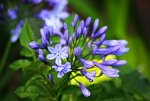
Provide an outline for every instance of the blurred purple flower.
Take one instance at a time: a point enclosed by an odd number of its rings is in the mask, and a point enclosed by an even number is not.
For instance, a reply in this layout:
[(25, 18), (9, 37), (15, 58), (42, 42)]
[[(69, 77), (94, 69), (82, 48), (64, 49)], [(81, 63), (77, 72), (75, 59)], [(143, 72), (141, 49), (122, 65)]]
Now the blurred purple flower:
[(38, 4), (42, 2), (42, 0), (30, 0), (28, 1), (36, 4)]
[(11, 34), (12, 34), (11, 38), (11, 42), (14, 42), (12, 43), (16, 42), (20, 35), (22, 27), (24, 23), (24, 21), (22, 20), (17, 24), (16, 28), (11, 30)]
[(16, 19), (17, 17), (16, 9), (17, 10), (15, 7), (14, 9), (9, 8), (7, 12), (10, 19)]
[(61, 29), (63, 26), (63, 25), (59, 18), (56, 18), (56, 17), (52, 15), (50, 19), (46, 19), (45, 22), (46, 26), (51, 27), (53, 27), (53, 32), (55, 33), (59, 33)]

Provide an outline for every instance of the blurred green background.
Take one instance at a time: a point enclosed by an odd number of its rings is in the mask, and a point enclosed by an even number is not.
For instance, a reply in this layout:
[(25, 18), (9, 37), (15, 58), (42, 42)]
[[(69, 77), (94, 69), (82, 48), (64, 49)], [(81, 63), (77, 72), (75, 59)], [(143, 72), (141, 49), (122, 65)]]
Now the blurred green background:
[[(149, 59), (150, 55), (149, 50), (150, 52), (150, 0), (93, 0), (69, 0), (68, 7), (68, 11), (72, 14), (77, 13), (80, 17), (84, 19), (91, 15), (93, 23), (96, 18), (100, 18), (100, 26), (107, 25), (108, 27), (107, 35), (107, 39), (126, 39), (128, 42), (128, 47), (130, 48), (129, 52), (118, 58), (127, 60), (127, 65), (120, 68), (120, 78), (118, 78), (95, 85), (92, 85), (89, 87), (93, 94), (90, 98), (84, 98), (81, 94), (77, 95), (70, 95), (73, 97), (64, 96), (63, 99), (65, 101), (81, 101), (79, 100), (88, 101), (144, 101), (150, 101), (150, 82), (149, 84), (150, 76), (150, 64)], [(0, 74), (0, 101), (24, 101), (18, 98), (14, 93), (17, 86), (23, 84), (24, 81), (21, 76), (20, 72), (15, 72), (9, 69), (9, 64), (15, 60), (20, 58), (19, 54), (20, 48), (19, 42), (12, 44), (10, 49), (9, 56), (5, 65), (5, 67)], [(1, 34), (0, 41), (0, 57), (4, 56), (5, 49), (7, 46), (10, 35), (6, 28), (4, 28), (4, 25), (0, 25), (0, 30)], [(70, 93), (74, 93), (78, 91), (73, 85), (69, 88), (75, 88)], [(96, 90), (92, 91), (95, 87)], [(67, 94), (66, 91), (63, 92)], [(26, 99), (23, 100), (26, 101), (28, 100)], [(34, 26), (32, 26), (35, 30)]]

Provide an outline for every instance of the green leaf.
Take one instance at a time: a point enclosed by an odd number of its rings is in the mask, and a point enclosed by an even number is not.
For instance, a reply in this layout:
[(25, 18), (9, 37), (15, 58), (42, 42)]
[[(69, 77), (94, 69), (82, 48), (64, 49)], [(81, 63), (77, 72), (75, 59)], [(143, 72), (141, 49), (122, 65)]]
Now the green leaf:
[(12, 63), (10, 66), (11, 69), (16, 70), (23, 69), (31, 64), (32, 63), (28, 60), (20, 60), (22, 59), (18, 60)]
[(38, 74), (33, 76), (26, 82), (25, 87), (27, 87), (31, 85), (33, 85), (31, 84), (37, 80), (43, 79), (42, 78), (42, 76)]
[(38, 96), (40, 91), (37, 87), (33, 86), (29, 86), (28, 88), (22, 86), (18, 88), (15, 92), (19, 97), (24, 98), (31, 97), (29, 98), (34, 98)]
[(31, 53), (35, 59), (35, 57), (34, 50), (29, 47), (29, 43), (33, 41), (34, 39), (34, 33), (31, 28), (30, 25), (29, 25), (27, 20), (25, 20), (25, 22), (21, 32), (20, 39), (20, 43), (22, 46), (30, 51), (30, 55)]
[(21, 56), (30, 57), (32, 57), (32, 55), (30, 51), (28, 49), (24, 48), (23, 48), (20, 53)]
[(22, 46), (30, 50), (32, 48), (29, 47), (29, 43), (34, 40), (34, 34), (30, 26), (31, 25), (29, 25), (27, 20), (25, 20), (25, 22), (21, 32), (20, 38), (20, 42)]

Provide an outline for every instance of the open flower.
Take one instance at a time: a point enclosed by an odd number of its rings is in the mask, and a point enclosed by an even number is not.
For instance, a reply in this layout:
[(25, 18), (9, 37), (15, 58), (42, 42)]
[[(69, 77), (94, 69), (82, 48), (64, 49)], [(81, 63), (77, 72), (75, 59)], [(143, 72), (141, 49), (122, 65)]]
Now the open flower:
[(62, 78), (63, 77), (65, 73), (67, 73), (71, 71), (71, 64), (68, 62), (64, 64), (62, 64), (58, 66), (54, 65), (56, 66), (52, 66), (52, 68), (54, 68), (58, 73), (57, 77), (60, 78)]
[(64, 46), (63, 49), (60, 44), (58, 44), (54, 47), (56, 48), (50, 47), (48, 47), (49, 52), (50, 52), (52, 53), (47, 55), (47, 59), (51, 60), (55, 59), (55, 62), (58, 66), (61, 65), (61, 59), (67, 58), (68, 56), (68, 46)]

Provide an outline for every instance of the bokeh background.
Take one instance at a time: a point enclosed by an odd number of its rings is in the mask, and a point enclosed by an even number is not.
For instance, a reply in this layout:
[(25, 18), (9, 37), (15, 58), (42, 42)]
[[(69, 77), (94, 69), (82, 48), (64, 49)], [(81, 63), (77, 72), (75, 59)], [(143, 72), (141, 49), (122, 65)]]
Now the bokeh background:
[[(150, 54), (150, 0), (69, 0), (68, 5), (68, 11), (70, 15), (78, 13), (80, 17), (84, 19), (91, 15), (93, 23), (96, 18), (100, 18), (100, 26), (107, 25), (108, 27), (107, 35), (107, 39), (126, 39), (128, 42), (128, 47), (130, 48), (129, 52), (118, 58), (127, 60), (127, 65), (123, 67), (120, 67), (120, 77), (112, 80), (105, 80), (96, 85), (92, 85), (89, 87), (93, 94), (89, 99), (84, 98), (81, 94), (80, 96), (76, 95), (70, 99), (66, 96), (63, 97), (64, 101), (79, 101), (78, 99), (85, 101), (127, 101), (126, 98), (129, 101), (150, 101), (150, 71), (150, 64), (149, 60)], [(23, 100), (16, 96), (14, 92), (17, 86), (23, 84), (25, 80), (22, 78), (22, 74), (19, 71), (17, 72), (12, 71), (9, 67), (10, 64), (17, 59), (22, 58), (19, 52), (21, 48), (18, 40), (16, 43), (11, 44), (11, 47), (9, 53), (6, 63), (4, 64), (4, 68), (0, 68), (0, 101), (23, 101)], [(0, 19), (0, 57), (0, 61), (3, 61), (2, 57), (6, 51), (6, 48), (9, 44), (10, 35), (9, 32), (9, 28), (6, 26), (12, 22), (6, 22)], [(30, 19), (33, 23), (31, 23), (32, 28), (35, 32), (40, 26), (32, 26), (32, 24), (35, 23), (41, 23), (43, 22), (36, 19)], [(17, 0), (10, 0), (10, 3), (17, 3)], [(9, 0), (4, 0), (0, 2), (8, 3)], [(73, 92), (72, 93), (76, 92), (76, 88)], [(95, 88), (94, 92), (91, 90)], [(27, 101), (25, 98), (24, 101)]]

